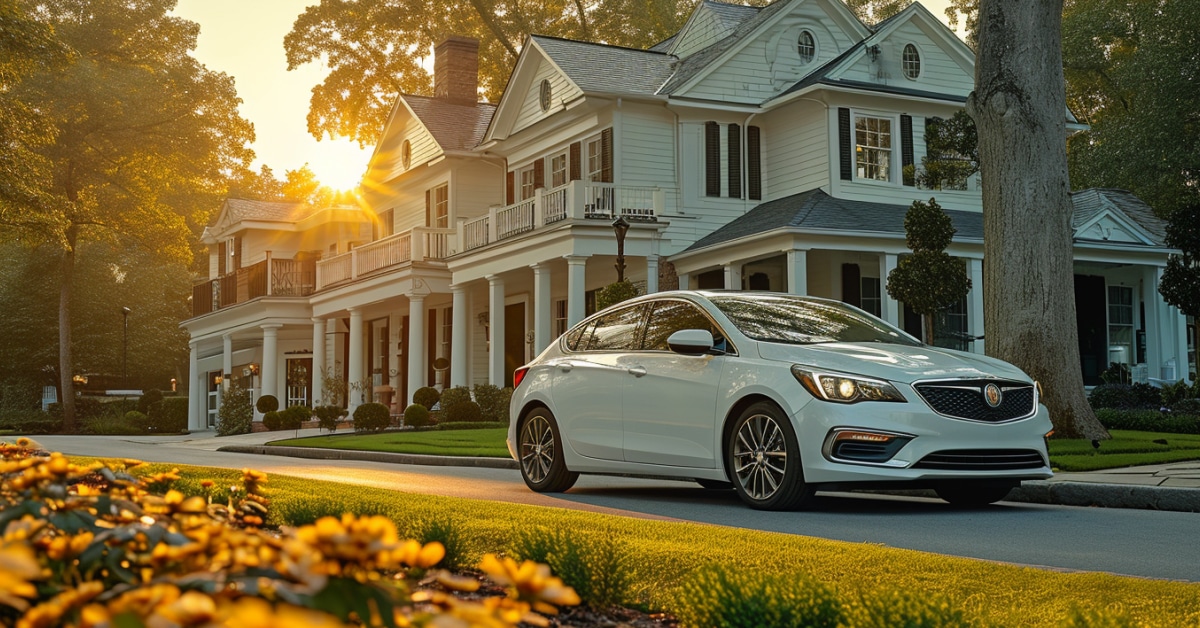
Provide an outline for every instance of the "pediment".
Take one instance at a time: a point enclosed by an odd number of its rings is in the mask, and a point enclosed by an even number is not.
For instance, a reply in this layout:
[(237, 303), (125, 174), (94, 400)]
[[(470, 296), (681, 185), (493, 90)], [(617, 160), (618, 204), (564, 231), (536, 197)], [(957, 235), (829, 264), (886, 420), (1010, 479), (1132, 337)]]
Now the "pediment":
[(1074, 233), (1074, 238), (1078, 240), (1102, 241), (1151, 246), (1155, 244), (1151, 236), (1125, 216), (1113, 210), (1109, 209), (1103, 211), (1077, 228)]

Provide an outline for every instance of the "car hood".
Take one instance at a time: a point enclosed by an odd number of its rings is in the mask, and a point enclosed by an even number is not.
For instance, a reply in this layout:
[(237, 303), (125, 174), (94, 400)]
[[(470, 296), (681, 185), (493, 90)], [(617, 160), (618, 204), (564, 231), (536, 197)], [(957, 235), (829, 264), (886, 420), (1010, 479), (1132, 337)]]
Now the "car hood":
[(882, 343), (828, 343), (805, 345), (793, 345), (759, 342), (759, 353), (762, 358), (816, 367), (849, 374), (856, 374), (906, 383), (927, 379), (992, 377), (1032, 382), (1024, 372), (1009, 363), (978, 354), (927, 346), (912, 346)]

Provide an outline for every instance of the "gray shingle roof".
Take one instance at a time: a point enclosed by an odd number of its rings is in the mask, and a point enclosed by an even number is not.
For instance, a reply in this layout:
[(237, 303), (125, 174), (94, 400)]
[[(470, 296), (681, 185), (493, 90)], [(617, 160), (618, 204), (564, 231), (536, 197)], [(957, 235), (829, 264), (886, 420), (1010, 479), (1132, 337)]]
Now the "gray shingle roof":
[(304, 203), (286, 202), (275, 202), (230, 198), (225, 200), (225, 207), (230, 217), (232, 222), (248, 221), (295, 222), (303, 219), (314, 213), (316, 209)]
[(1155, 214), (1152, 208), (1130, 191), (1112, 188), (1090, 188), (1071, 193), (1073, 208), (1072, 224), (1077, 228), (1111, 206), (1115, 208), (1149, 233), (1158, 245), (1165, 245), (1166, 223)]
[(670, 79), (659, 91), (663, 94), (669, 94), (680, 87), (731, 48), (740, 42), (750, 33), (785, 7), (790, 4), (792, 0), (778, 0), (773, 3), (758, 10), (757, 14), (742, 21), (739, 27), (729, 36), (701, 51), (691, 55), (679, 63), (676, 73)]
[(470, 150), (481, 142), (496, 109), (496, 105), (490, 103), (458, 104), (441, 99), (423, 96), (402, 95), (403, 99), (433, 136), (435, 140), (443, 150)]
[(670, 77), (675, 60), (673, 56), (653, 50), (642, 50), (541, 36), (531, 37), (573, 82), (586, 92), (602, 92), (640, 94), (655, 94), (661, 85)]

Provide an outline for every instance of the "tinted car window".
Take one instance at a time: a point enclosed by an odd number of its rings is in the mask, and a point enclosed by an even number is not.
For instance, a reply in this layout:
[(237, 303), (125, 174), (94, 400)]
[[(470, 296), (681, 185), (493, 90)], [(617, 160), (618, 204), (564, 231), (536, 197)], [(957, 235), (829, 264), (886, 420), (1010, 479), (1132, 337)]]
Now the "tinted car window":
[(585, 330), (594, 327), (595, 322), (591, 321), (586, 324), (579, 326), (565, 334), (564, 341), (567, 349), (573, 351), (586, 349), (586, 345), (580, 348), (580, 343), (581, 339), (584, 335)]
[(589, 328), (590, 336), (586, 332), (578, 345), (579, 349), (584, 349), (583, 342), (588, 341), (586, 350), (627, 351), (637, 350), (640, 346), (641, 326), (644, 307), (637, 305), (612, 312), (601, 317), (596, 320), (594, 329)]
[(790, 295), (768, 294), (756, 294), (751, 297), (726, 295), (711, 297), (712, 303), (727, 316), (742, 333), (754, 340), (790, 344), (807, 344), (837, 342), (876, 342), (920, 346), (919, 342), (893, 326), (864, 312), (836, 302), (806, 299)]
[(669, 351), (667, 340), (671, 334), (684, 329), (702, 329), (712, 331), (714, 338), (714, 346), (723, 350), (725, 342), (721, 331), (703, 312), (697, 305), (681, 300), (664, 300), (651, 303), (652, 310), (647, 324), (643, 347), (647, 350)]

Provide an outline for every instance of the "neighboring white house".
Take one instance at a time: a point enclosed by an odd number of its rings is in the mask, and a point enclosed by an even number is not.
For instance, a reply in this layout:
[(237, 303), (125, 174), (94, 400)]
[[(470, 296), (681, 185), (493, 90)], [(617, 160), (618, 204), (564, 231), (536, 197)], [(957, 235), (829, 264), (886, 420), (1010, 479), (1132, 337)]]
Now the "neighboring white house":
[[(193, 317), (182, 324), (192, 333), (191, 427), (211, 426), (223, 378), (244, 376), (252, 389), (302, 404), (324, 399), (319, 372), (351, 382), (350, 406), (377, 398), (403, 406), (417, 387), (511, 383), (512, 372), (594, 308), (594, 291), (616, 280), (615, 217), (631, 224), (624, 242), (627, 275), (646, 292), (679, 287), (767, 289), (840, 299), (862, 307), (919, 335), (921, 321), (883, 291), (886, 275), (906, 252), (902, 220), (910, 202), (936, 197), (958, 228), (949, 253), (966, 259), (975, 290), (938, 320), (938, 343), (982, 353), (982, 265), (982, 210), (977, 175), (950, 190), (924, 190), (912, 184), (925, 154), (926, 121), (959, 112), (973, 86), (973, 52), (918, 3), (874, 27), (863, 26), (839, 0), (781, 0), (760, 9), (704, 0), (675, 36), (645, 51), (534, 35), (527, 39), (499, 104), (477, 103), (477, 42), (452, 37), (435, 49), (435, 97), (401, 96), (389, 118), (363, 184), (366, 207), (323, 210), (230, 200), (205, 235), (214, 259), (209, 272), (215, 284), (238, 286), (237, 298), (223, 299), (198, 285)], [(1121, 190), (1095, 189), (1073, 193), (1077, 299), (1085, 383), (1092, 384), (1113, 361), (1130, 365), (1138, 378), (1177, 379), (1186, 375), (1188, 340), (1184, 316), (1162, 302), (1156, 288), (1170, 250), (1163, 243), (1163, 225), (1143, 202)], [(257, 291), (240, 289), (247, 265), (260, 260), (271, 270)], [(302, 287), (280, 291), (287, 272), (310, 273)]]

